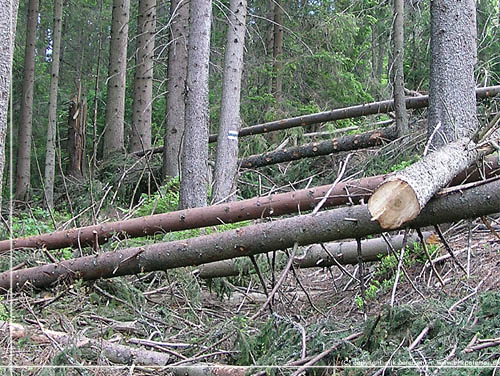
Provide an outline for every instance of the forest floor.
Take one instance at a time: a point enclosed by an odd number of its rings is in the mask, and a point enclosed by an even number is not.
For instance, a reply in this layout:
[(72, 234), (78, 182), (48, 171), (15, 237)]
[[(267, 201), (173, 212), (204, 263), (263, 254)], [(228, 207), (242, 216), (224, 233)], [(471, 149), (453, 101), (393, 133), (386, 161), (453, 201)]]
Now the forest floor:
[[(317, 362), (315, 366), (335, 366), (326, 370), (317, 367), (316, 374), (374, 375), (465, 374), (485, 375), (500, 374), (500, 239), (479, 220), (471, 222), (464, 221), (447, 230), (447, 237), (467, 275), (438, 243), (429, 245), (433, 259), (446, 258), (434, 264), (444, 284), (443, 288), (420, 246), (404, 256), (404, 272), (395, 285), (395, 276), (398, 262), (393, 255), (380, 262), (364, 265), (365, 299), (361, 298), (359, 266), (324, 269), (306, 269), (290, 271), (276, 294), (272, 306), (253, 318), (266, 299), (257, 275), (203, 281), (196, 277), (191, 268), (90, 282), (76, 281), (70, 285), (61, 284), (50, 290), (26, 290), (2, 301), (0, 315), (34, 330), (39, 327), (69, 334), (73, 339), (82, 336), (134, 347), (140, 347), (170, 355), (172, 364), (202, 363), (268, 367), (246, 369), (249, 374), (264, 370), (276, 374), (291, 374), (296, 368), (278, 368), (306, 357), (314, 356), (335, 345), (340, 345)], [(82, 375), (171, 374), (171, 369), (114, 366), (97, 346), (62, 346), (48, 336), (45, 341), (29, 334), (11, 342), (8, 337), (0, 338), (0, 364), (17, 366), (11, 369), (15, 375)], [(263, 257), (259, 261), (270, 291), (272, 280), (278, 280), (281, 269), (277, 269), (275, 277), (266, 267), (268, 261)], [(499, 231), (498, 219), (489, 218), (491, 225)], [(361, 336), (350, 341), (341, 340), (358, 332)], [(0, 368), (0, 374), (9, 374), (8, 368)], [(423, 337), (413, 346), (414, 341), (423, 333)]]

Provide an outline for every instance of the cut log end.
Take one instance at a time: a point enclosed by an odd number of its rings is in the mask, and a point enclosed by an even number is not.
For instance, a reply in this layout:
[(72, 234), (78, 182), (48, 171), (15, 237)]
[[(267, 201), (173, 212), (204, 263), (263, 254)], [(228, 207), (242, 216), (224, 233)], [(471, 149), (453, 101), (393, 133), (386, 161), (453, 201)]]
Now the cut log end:
[(415, 193), (409, 184), (401, 180), (393, 180), (382, 184), (369, 199), (368, 204), (368, 209), (373, 221), (377, 221), (383, 229), (393, 229), (401, 227), (405, 223), (417, 217), (420, 211), (420, 207)]

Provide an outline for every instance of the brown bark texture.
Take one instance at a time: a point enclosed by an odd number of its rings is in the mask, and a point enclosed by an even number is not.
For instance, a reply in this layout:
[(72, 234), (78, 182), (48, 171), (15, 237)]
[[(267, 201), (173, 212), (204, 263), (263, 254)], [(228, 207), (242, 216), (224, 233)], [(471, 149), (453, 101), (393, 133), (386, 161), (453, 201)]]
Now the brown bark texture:
[(31, 166), (31, 146), (34, 84), (35, 72), (35, 49), (39, 2), (38, 0), (30, 0), (28, 4), (28, 12), (26, 26), (26, 42), (24, 59), (23, 80), (21, 104), (18, 133), (16, 177), (15, 186), (15, 199), (23, 201), (28, 199), (28, 191), (30, 186)]
[(458, 174), (469, 166), (479, 155), (473, 143), (467, 138), (462, 138), (457, 141), (450, 143), (427, 155), (419, 161), (389, 177), (374, 193), (368, 202), (368, 206), (374, 220), (378, 221), (382, 227), (388, 229), (397, 228), (415, 218), (437, 191), (445, 186)]
[(185, 126), (184, 120), (185, 116), (185, 107), (187, 68), (187, 61), (189, 17), (189, 1), (185, 0), (171, 0), (171, 17), (170, 38), (171, 42), (168, 52), (167, 92), (166, 97), (166, 125), (164, 139), (164, 147), (158, 148), (158, 152), (163, 152), (163, 177), (176, 177), (180, 175), (181, 167), (181, 156), (182, 142)]
[(240, 166), (247, 168), (254, 168), (306, 158), (308, 158), (346, 151), (357, 150), (381, 145), (387, 141), (394, 141), (397, 137), (397, 129), (393, 127), (389, 127), (360, 134), (350, 135), (332, 139), (328, 141), (312, 143), (288, 149), (271, 152), (264, 154), (251, 156), (244, 159), (240, 160)]
[[(0, 292), (22, 289), (26, 283), (35, 287), (47, 287), (59, 281), (71, 281), (75, 279), (92, 280), (153, 271), (165, 270), (187, 266), (195, 266), (211, 262), (264, 253), (274, 250), (289, 248), (296, 244), (300, 246), (349, 238), (359, 238), (385, 231), (377, 222), (373, 221), (366, 205), (358, 205), (321, 212), (314, 215), (309, 214), (250, 226), (225, 232), (172, 242), (160, 243), (93, 255), (36, 267), (0, 273)], [(493, 181), (465, 190), (452, 193), (435, 198), (428, 203), (417, 218), (407, 225), (412, 228), (451, 222), (463, 219), (494, 214), (500, 210), (500, 178)]]
[[(335, 242), (325, 243), (324, 245), (328, 252), (325, 251), (321, 245), (312, 245), (305, 250), (303, 255), (294, 257), (293, 265), (298, 268), (303, 268), (326, 267), (333, 266), (338, 264), (345, 265), (358, 263), (358, 248), (357, 241), (348, 241), (346, 242)], [(235, 265), (234, 260), (225, 260), (201, 265), (196, 274), (203, 279), (232, 276), (253, 273), (254, 269), (251, 263), (247, 263), (242, 266)], [(384, 239), (380, 238), (362, 240), (362, 262), (373, 262), (380, 261), (380, 258), (389, 254), (391, 250)], [(396, 235), (388, 239), (394, 250), (400, 250), (403, 242), (403, 235)], [(410, 247), (415, 242), (419, 241), (417, 235), (408, 236), (407, 243)], [(428, 239), (431, 234), (429, 231), (424, 234), (424, 239)]]
[(210, 40), (212, 0), (191, 0), (190, 7), (190, 18), (188, 56), (187, 91), (185, 118), (185, 127), (183, 143), (182, 160), (179, 207), (184, 208), (202, 207), (207, 205), (208, 175), (208, 146), (209, 124), (209, 74)]
[(283, 83), (281, 74), (283, 62), (282, 63), (283, 55), (283, 4), (282, 0), (274, 0), (274, 20), (273, 24), (274, 28), (273, 33), (273, 70), (272, 89), (276, 104), (279, 108), (282, 98), (282, 89)]
[(45, 177), (44, 184), (45, 200), (47, 207), (52, 208), (53, 206), (54, 183), (55, 175), (55, 161), (57, 126), (57, 110), (58, 92), (59, 74), (61, 43), (62, 23), (63, 11), (63, 4), (62, 0), (54, 0), (53, 40), (52, 53), (51, 76), (49, 92), (49, 102), (45, 161)]
[(241, 127), (240, 108), (241, 83), (243, 68), (243, 60), (246, 26), (247, 0), (231, 0), (224, 63), (224, 70), (219, 131), (219, 136), (217, 146), (214, 178), (215, 182), (213, 190), (212, 202), (219, 202), (236, 199), (231, 194), (238, 170), (238, 134)]
[[(322, 186), (228, 203), (216, 205), (204, 208), (195, 208), (120, 221), (106, 223), (17, 239), (0, 241), (0, 254), (11, 249), (11, 244), (14, 249), (25, 248), (36, 248), (57, 249), (71, 246), (75, 247), (91, 245), (96, 237), (100, 245), (114, 236), (122, 237), (138, 237), (171, 231), (176, 231), (217, 225), (221, 223), (233, 223), (248, 220), (292, 214), (312, 210), (330, 189), (331, 185)], [(381, 185), (389, 175), (380, 175), (344, 182), (339, 182), (323, 205), (326, 208), (351, 203), (355, 204), (363, 201), (367, 201), (375, 189)], [(496, 176), (500, 171), (497, 157), (487, 158), (483, 166), (479, 170), (474, 166), (453, 180), (451, 184), (458, 184), (475, 181), (483, 176), (487, 177)]]
[[(389, 112), (394, 110), (394, 100), (382, 101), (342, 108), (324, 112), (279, 120), (247, 127), (241, 129), (238, 137), (241, 137), (269, 132), (330, 121)], [(405, 98), (406, 109), (415, 109), (427, 107), (429, 102), (429, 96), (427, 96)], [(476, 89), (476, 96), (482, 99), (494, 96), (500, 93), (500, 86), (494, 86), (490, 87), (485, 87)], [(218, 135), (210, 135), (209, 142), (216, 142)]]
[[(394, 100), (388, 100), (386, 101), (376, 102), (337, 109), (330, 111), (295, 117), (247, 127), (240, 130), (238, 137), (241, 137), (296, 127), (331, 121), (389, 112), (394, 110)], [(416, 97), (405, 97), (406, 109), (418, 109), (427, 107), (429, 99), (428, 95), (423, 95)], [(478, 99), (490, 98), (495, 96), (500, 93), (500, 86), (491, 86), (476, 89), (476, 95)], [(163, 152), (163, 147), (158, 147), (147, 152), (158, 153)], [(210, 143), (217, 142), (218, 135), (210, 135), (209, 140)], [(138, 152), (134, 155), (141, 156), (145, 155), (145, 152)]]
[(69, 153), (68, 175), (80, 178), (84, 176), (85, 137), (86, 133), (87, 111), (87, 107), (86, 100), (75, 94), (70, 103), (68, 118), (68, 155)]
[(462, 137), (470, 137), (477, 130), (478, 122), (476, 115), (476, 106), (474, 68), (477, 58), (476, 33), (476, 13), (474, 0), (437, 0), (431, 2), (431, 52), (429, 106), (428, 129), (428, 136), (431, 140), (431, 146), (436, 149), (447, 143), (454, 141)]
[(112, 11), (112, 19), (110, 48), (107, 90), (106, 120), (103, 139), (103, 155), (106, 160), (114, 153), (124, 151), (124, 118), (126, 71), (127, 61), (128, 32), (130, 0), (113, 0)]
[(130, 152), (142, 150), (147, 150), (151, 148), (153, 85), (153, 65), (155, 38), (156, 20), (156, 0), (140, 0), (138, 14), (137, 39), (136, 49), (135, 53), (136, 57), (136, 65), (134, 79), (134, 93), (132, 113), (132, 123), (129, 148)]

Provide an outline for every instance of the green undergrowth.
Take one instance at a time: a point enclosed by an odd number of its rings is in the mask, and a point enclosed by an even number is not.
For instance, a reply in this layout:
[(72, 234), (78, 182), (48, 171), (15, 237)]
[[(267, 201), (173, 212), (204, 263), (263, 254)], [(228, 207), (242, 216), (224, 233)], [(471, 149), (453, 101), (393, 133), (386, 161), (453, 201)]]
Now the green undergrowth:
[[(485, 365), (490, 364), (491, 368), (475, 369), (441, 369), (435, 374), (444, 375), (468, 374), (477, 375), (491, 375), (491, 370), (499, 359), (498, 348), (493, 347), (471, 352), (463, 352), (475, 334), (479, 339), (496, 338), (500, 337), (500, 292), (486, 292), (460, 306), (450, 314), (448, 310), (457, 300), (447, 298), (427, 300), (423, 303), (384, 309), (379, 315), (373, 315), (364, 323), (347, 322), (334, 317), (318, 320), (308, 325), (302, 324), (307, 334), (307, 354), (318, 354), (354, 332), (362, 331), (364, 335), (351, 343), (346, 343), (325, 357), (315, 365), (344, 366), (358, 365), (362, 368), (346, 368), (339, 373), (345, 375), (372, 375), (375, 371), (368, 371), (362, 367), (383, 367), (387, 364), (392, 367), (413, 365), (412, 369), (399, 368), (395, 374), (389, 367), (386, 373), (392, 375), (419, 375), (427, 367), (442, 365), (446, 360), (463, 367), (474, 362), (481, 362)], [(302, 348), (300, 327), (289, 318), (275, 315), (257, 328), (245, 318), (235, 317), (234, 322), (238, 330), (238, 348), (240, 352), (234, 363), (240, 365), (281, 365), (300, 358)], [(409, 351), (408, 347), (427, 326), (429, 330), (416, 349)], [(268, 368), (268, 374), (279, 374), (278, 369)], [(455, 355), (447, 359), (454, 351)]]

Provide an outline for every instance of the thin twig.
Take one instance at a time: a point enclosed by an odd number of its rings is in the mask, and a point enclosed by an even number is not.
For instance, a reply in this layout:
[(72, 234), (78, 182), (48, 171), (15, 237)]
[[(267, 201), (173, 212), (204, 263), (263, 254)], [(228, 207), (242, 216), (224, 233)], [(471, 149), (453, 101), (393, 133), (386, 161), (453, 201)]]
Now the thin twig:
[(420, 343), (425, 336), (426, 336), (430, 329), (430, 327), (426, 326), (417, 337), (410, 345), (408, 349), (409, 351), (413, 351)]
[[(254, 256), (255, 255), (250, 255), (249, 257), (254, 267), (259, 279), (265, 293), (266, 297), (269, 296), (269, 295), (266, 284), (263, 277), (259, 267)], [(271, 314), (272, 312), (272, 308), (270, 304)]]
[[(393, 308), (394, 304), (397, 287), (401, 271), (401, 269), (403, 265), (405, 249), (405, 246), (402, 246), (400, 254), (396, 273), (392, 291), (391, 296), (390, 307)], [(403, 245), (407, 244), (406, 243), (408, 231), (406, 229), (404, 234), (403, 241)]]
[(252, 320), (256, 319), (267, 306), (271, 301), (273, 297), (281, 285), (285, 278), (292, 264), (297, 251), (298, 245), (298, 243), (295, 243), (293, 249), (292, 254), (289, 259), (288, 262), (279, 279), (271, 292), (266, 301), (261, 308), (251, 317), (251, 321)]
[(328, 199), (331, 193), (336, 186), (340, 181), (345, 172), (348, 162), (352, 154), (348, 154), (343, 164), (341, 164), (338, 175), (336, 179), (325, 195), (318, 204), (317, 204), (312, 213), (312, 216), (316, 215), (317, 213)]
[(464, 273), (468, 273), (467, 272), (465, 268), (458, 260), (453, 250), (446, 239), (439, 226), (440, 225), (435, 225), (434, 227), (437, 233), (445, 248), (451, 257)]
[(301, 289), (302, 289), (309, 303), (313, 309), (323, 316), (327, 316), (325, 314), (314, 305), (312, 300), (307, 290), (303, 285), (297, 274), (296, 270), (292, 263), (291, 269), (294, 276)]
[(361, 239), (360, 238), (356, 238), (357, 246), (357, 259), (359, 267), (359, 273), (360, 285), (361, 297), (363, 301), (363, 311), (366, 318), (367, 311), (365, 299), (365, 295), (366, 291), (365, 286), (365, 281), (363, 264), (362, 251)]
[(445, 288), (445, 284), (442, 278), (438, 272), (433, 262), (430, 254), (428, 250), (427, 245), (420, 229), (421, 228), (417, 228), (416, 230), (420, 240), (425, 253), (433, 271), (436, 276), (444, 289)]

